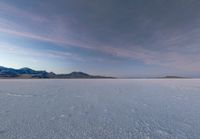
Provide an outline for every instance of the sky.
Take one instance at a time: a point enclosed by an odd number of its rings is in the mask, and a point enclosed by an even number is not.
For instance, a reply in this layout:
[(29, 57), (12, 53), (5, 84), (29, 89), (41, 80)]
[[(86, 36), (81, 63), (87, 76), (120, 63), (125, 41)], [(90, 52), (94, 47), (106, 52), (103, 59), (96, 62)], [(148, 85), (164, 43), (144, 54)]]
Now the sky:
[(29, 67), (38, 70), (43, 70), (52, 71), (56, 73), (68, 73), (74, 71), (81, 71), (94, 74), (123, 77), (149, 77), (171, 75), (191, 77), (200, 77), (200, 0), (0, 0), (0, 65), (3, 66), (16, 68)]

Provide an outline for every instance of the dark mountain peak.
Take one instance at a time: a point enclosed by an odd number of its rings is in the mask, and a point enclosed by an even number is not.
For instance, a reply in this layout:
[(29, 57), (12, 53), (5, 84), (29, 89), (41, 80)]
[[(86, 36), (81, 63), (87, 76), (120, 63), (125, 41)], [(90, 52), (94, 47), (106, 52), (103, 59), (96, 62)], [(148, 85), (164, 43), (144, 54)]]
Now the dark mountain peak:
[(75, 71), (73, 72), (72, 72), (68, 74), (61, 74), (57, 76), (60, 78), (92, 78), (92, 76), (83, 72), (78, 71), (80, 72)]
[(74, 71), (70, 73), (68, 74), (86, 74), (86, 73), (79, 71)]
[(89, 74), (82, 72), (78, 71), (80, 72), (75, 71), (73, 72), (72, 72), (68, 75), (81, 76), (89, 76)]
[(31, 70), (34, 71), (32, 69), (27, 67), (23, 67), (23, 68), (18, 69), (21, 70)]
[(18, 70), (24, 73), (34, 73), (36, 71), (29, 68), (25, 67)]
[(1, 66), (0, 65), (0, 69), (5, 69), (5, 67)]
[(185, 78), (183, 77), (170, 75), (168, 75), (163, 78)]
[(0, 66), (0, 71), (7, 69), (6, 68), (2, 66)]

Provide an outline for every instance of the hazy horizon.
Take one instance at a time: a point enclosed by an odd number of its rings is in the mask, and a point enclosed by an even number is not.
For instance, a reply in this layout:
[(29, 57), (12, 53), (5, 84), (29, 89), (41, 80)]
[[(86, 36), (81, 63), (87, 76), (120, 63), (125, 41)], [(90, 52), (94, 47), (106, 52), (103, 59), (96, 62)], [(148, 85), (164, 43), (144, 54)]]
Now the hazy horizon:
[(44, 1), (36, 0), (32, 1), (22, 0), (1, 0), (0, 5), (0, 65), (6, 67), (17, 68), (28, 67), (37, 70), (45, 70), (49, 72), (62, 73), (69, 73), (73, 71), (81, 71), (92, 74), (119, 77), (147, 77), (172, 75), (190, 77), (200, 77), (200, 45), (200, 1), (196, 0), (136, 0), (128, 0), (124, 1), (112, 0), (103, 0), (99, 1), (93, 0), (50, 0)]

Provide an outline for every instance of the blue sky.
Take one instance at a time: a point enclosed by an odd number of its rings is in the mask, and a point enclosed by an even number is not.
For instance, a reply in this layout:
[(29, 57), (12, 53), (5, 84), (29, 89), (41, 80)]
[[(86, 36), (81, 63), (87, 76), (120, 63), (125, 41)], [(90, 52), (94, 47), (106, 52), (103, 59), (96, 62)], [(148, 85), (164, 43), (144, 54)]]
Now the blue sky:
[(200, 76), (200, 7), (200, 0), (127, 0), (123, 1), (119, 0), (47, 0), (43, 1), (39, 0), (0, 0), (0, 65), (4, 66), (17, 68), (26, 67), (51, 71), (58, 73), (67, 73), (73, 71), (82, 71), (94, 74), (125, 77), (178, 75), (181, 76)]

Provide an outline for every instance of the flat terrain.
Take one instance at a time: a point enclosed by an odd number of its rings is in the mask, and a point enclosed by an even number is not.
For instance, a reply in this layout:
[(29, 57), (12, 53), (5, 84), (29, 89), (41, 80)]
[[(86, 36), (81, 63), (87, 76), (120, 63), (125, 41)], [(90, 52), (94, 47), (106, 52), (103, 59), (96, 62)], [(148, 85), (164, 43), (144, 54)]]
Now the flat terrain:
[(0, 139), (200, 139), (200, 80), (196, 79), (109, 79), (93, 79), (81, 80), (77, 79), (63, 80), (0, 80)]

